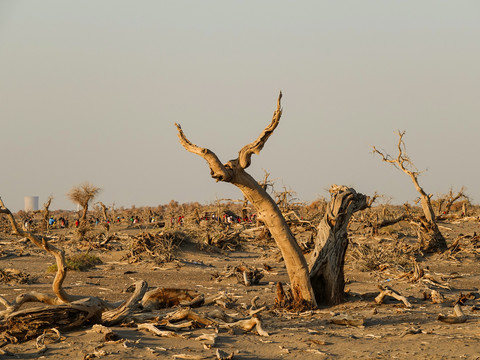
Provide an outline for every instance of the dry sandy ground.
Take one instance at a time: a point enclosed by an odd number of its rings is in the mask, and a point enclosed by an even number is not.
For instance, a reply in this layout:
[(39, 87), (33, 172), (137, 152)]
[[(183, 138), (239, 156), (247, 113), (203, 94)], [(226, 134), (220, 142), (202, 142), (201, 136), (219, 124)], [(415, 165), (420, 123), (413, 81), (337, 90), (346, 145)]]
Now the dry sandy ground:
[[(76, 294), (93, 294), (114, 301), (128, 298), (127, 288), (137, 280), (145, 279), (151, 287), (169, 287), (193, 289), (208, 296), (224, 291), (237, 305), (225, 312), (239, 317), (246, 316), (252, 297), (259, 296), (258, 304), (266, 304), (268, 309), (260, 314), (264, 328), (270, 336), (260, 336), (254, 332), (219, 330), (215, 346), (211, 348), (195, 338), (203, 334), (214, 333), (215, 329), (203, 328), (183, 331), (185, 338), (170, 338), (158, 337), (133, 327), (116, 327), (112, 329), (126, 342), (104, 343), (103, 335), (88, 332), (89, 326), (63, 334), (60, 342), (50, 344), (44, 353), (38, 355), (34, 340), (21, 344), (10, 344), (2, 348), (14, 354), (2, 358), (23, 359), (38, 358), (79, 360), (96, 351), (100, 359), (173, 359), (176, 355), (185, 354), (185, 358), (214, 359), (217, 348), (229, 353), (234, 352), (234, 359), (462, 359), (480, 359), (480, 311), (472, 310), (473, 305), (480, 305), (480, 299), (468, 300), (463, 308), (468, 318), (464, 324), (447, 324), (436, 320), (439, 313), (448, 314), (452, 312), (452, 304), (461, 293), (478, 293), (480, 284), (480, 268), (475, 256), (460, 256), (460, 260), (446, 259), (433, 255), (421, 263), (446, 289), (420, 281), (413, 283), (405, 279), (398, 279), (399, 272), (393, 270), (362, 272), (350, 263), (346, 263), (347, 290), (350, 294), (342, 305), (301, 313), (292, 313), (273, 309), (276, 281), (288, 282), (286, 272), (275, 247), (260, 247), (250, 243), (244, 245), (241, 251), (225, 253), (205, 250), (200, 251), (197, 244), (183, 244), (177, 255), (178, 261), (161, 265), (150, 262), (128, 264), (123, 258), (127, 250), (105, 251), (95, 252), (104, 262), (88, 272), (69, 272), (65, 285), (67, 291)], [(27, 247), (23, 256), (9, 256), (0, 258), (0, 269), (14, 268), (38, 277), (35, 283), (28, 285), (1, 285), (0, 294), (9, 300), (20, 293), (32, 290), (49, 293), (53, 275), (46, 273), (46, 267), (53, 262), (53, 258), (32, 247)], [(236, 266), (241, 262), (261, 269), (266, 262), (271, 268), (258, 285), (247, 287), (230, 278), (217, 282), (211, 276), (222, 271), (226, 265)], [(410, 310), (397, 300), (389, 299), (383, 304), (375, 304), (374, 297), (379, 294), (378, 284), (388, 285), (406, 296), (413, 306)], [(460, 233), (467, 234), (480, 233), (479, 222), (444, 225), (450, 230), (443, 229), (450, 241)], [(363, 327), (333, 325), (329, 320), (338, 313), (366, 319)], [(439, 290), (447, 300), (441, 304), (432, 304), (430, 300), (424, 300), (423, 293), (427, 288)], [(13, 239), (0, 235), (0, 245), (4, 253), (13, 247)], [(212, 309), (213, 305), (197, 308), (197, 312), (206, 312)], [(164, 314), (173, 310), (168, 309), (158, 314)]]

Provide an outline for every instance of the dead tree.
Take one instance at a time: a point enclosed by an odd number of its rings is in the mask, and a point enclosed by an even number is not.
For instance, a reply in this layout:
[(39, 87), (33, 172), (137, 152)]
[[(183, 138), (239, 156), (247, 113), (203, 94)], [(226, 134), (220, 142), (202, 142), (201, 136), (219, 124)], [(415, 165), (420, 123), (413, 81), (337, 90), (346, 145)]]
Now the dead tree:
[(318, 304), (337, 304), (343, 301), (345, 284), (344, 279), (344, 259), (348, 244), (347, 229), (348, 223), (353, 214), (368, 207), (369, 203), (367, 196), (356, 192), (354, 189), (344, 186), (333, 185), (330, 190), (331, 200), (327, 206), (326, 212), (319, 225), (314, 249), (309, 262), (311, 284), (315, 291), (316, 300)]
[(102, 203), (104, 202), (99, 202), (98, 204), (100, 205), (102, 213), (103, 218), (106, 223), (108, 221), (108, 217), (107, 213), (108, 207), (104, 204)]
[(444, 215), (448, 215), (450, 212), (452, 207), (455, 202), (461, 199), (467, 199), (468, 201), (468, 197), (465, 194), (465, 187), (462, 187), (456, 194), (454, 193), (452, 188), (450, 188), (449, 192), (443, 196), (442, 195), (439, 199), (443, 200), (441, 204), (445, 203), (445, 207), (443, 211)]
[(82, 211), (79, 220), (79, 225), (77, 231), (80, 239), (83, 239), (88, 230), (87, 217), (88, 210), (90, 202), (97, 196), (101, 189), (87, 182), (86, 182), (78, 186), (73, 187), (68, 193), (67, 195), (72, 202), (82, 207)]
[(175, 124), (177, 128), (180, 142), (186, 150), (200, 156), (206, 160), (210, 168), (211, 175), (215, 180), (231, 183), (239, 188), (250, 202), (257, 210), (258, 215), (269, 229), (283, 256), (291, 284), (294, 299), (299, 303), (305, 302), (312, 305), (316, 305), (315, 297), (310, 283), (307, 263), (302, 252), (276, 203), (260, 184), (244, 170), (250, 165), (252, 154), (259, 154), (268, 139), (278, 125), (282, 113), (281, 104), (281, 92), (277, 102), (277, 108), (270, 123), (255, 141), (245, 146), (240, 150), (237, 158), (229, 161), (225, 164), (221, 162), (215, 153), (206, 148), (202, 148), (190, 142), (185, 135), (179, 124)]
[[(222, 181), (230, 183), (238, 187), (244, 195), (256, 209), (259, 219), (263, 222), (270, 232), (282, 254), (290, 281), (292, 294), (294, 303), (312, 306), (317, 306), (317, 298), (323, 299), (323, 295), (316, 293), (324, 291), (324, 287), (314, 288), (311, 280), (307, 262), (278, 205), (266, 191), (264, 186), (260, 184), (244, 170), (251, 164), (251, 156), (259, 153), (277, 126), (282, 113), (281, 104), (281, 92), (277, 102), (277, 108), (270, 123), (255, 141), (245, 146), (240, 150), (237, 158), (222, 164), (216, 154), (207, 148), (202, 148), (190, 142), (179, 125), (176, 123), (180, 142), (186, 150), (200, 156), (207, 161), (213, 178), (217, 181)], [(349, 216), (340, 215), (340, 217), (348, 222)], [(343, 265), (343, 257), (341, 261), (337, 261), (337, 265)], [(315, 276), (319, 276), (322, 270), (318, 269)], [(343, 278), (340, 285), (343, 290)], [(337, 251), (334, 245), (332, 251)]]
[(79, 221), (81, 225), (85, 223), (87, 215), (89, 204), (98, 194), (101, 189), (87, 182), (86, 182), (78, 186), (73, 187), (68, 193), (67, 195), (71, 201), (78, 205), (82, 207), (82, 212)]
[[(10, 224), (13, 235), (28, 239), (35, 245), (53, 256), (56, 260), (57, 270), (52, 286), (54, 296), (33, 291), (19, 295), (11, 302), (0, 296), (0, 303), (6, 308), (0, 312), (0, 339), (12, 342), (23, 341), (39, 335), (45, 330), (51, 328), (53, 323), (59, 330), (79, 327), (89, 321), (111, 325), (121, 322), (125, 317), (137, 309), (148, 287), (146, 281), (138, 281), (134, 293), (127, 302), (109, 303), (98, 297), (75, 295), (70, 294), (64, 289), (63, 284), (67, 274), (67, 269), (64, 251), (52, 245), (47, 237), (37, 235), (19, 227), (13, 215), (0, 199), (0, 214), (5, 214)], [(37, 307), (20, 310), (23, 304), (29, 302), (38, 302), (48, 305), (44, 307)]]
[(48, 232), (49, 225), (49, 221), (50, 213), (49, 208), (53, 199), (53, 197), (54, 196), (50, 195), (47, 200), (43, 205), (43, 223), (41, 227), (43, 228), (44, 227)]
[(296, 193), (292, 190), (288, 190), (284, 185), (283, 191), (279, 192), (275, 191), (274, 194), (276, 201), (277, 204), (283, 213), (286, 213), (290, 211), (292, 207), (293, 200), (296, 200), (295, 195), (296, 197)]
[(447, 247), (446, 242), (437, 225), (434, 211), (431, 202), (432, 194), (427, 194), (419, 184), (418, 180), (419, 172), (414, 165), (406, 153), (405, 146), (403, 139), (405, 131), (402, 132), (398, 131), (399, 140), (397, 145), (398, 149), (398, 155), (395, 159), (389, 155), (377, 150), (375, 146), (373, 148), (374, 153), (379, 154), (384, 162), (389, 163), (409, 176), (420, 196), (421, 206), (424, 214), (425, 215), (419, 218), (420, 223), (418, 233), (420, 247), (423, 251), (430, 252), (441, 251), (446, 250)]

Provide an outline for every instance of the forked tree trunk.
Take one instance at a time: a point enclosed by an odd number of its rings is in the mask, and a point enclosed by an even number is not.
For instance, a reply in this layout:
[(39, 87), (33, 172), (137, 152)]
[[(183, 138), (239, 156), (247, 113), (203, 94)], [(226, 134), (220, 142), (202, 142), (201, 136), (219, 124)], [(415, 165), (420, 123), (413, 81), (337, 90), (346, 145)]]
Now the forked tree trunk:
[(357, 192), (353, 189), (345, 186), (339, 186), (333, 185), (330, 190), (331, 196), (331, 200), (327, 207), (326, 212), (319, 225), (317, 237), (315, 240), (315, 248), (311, 255), (309, 264), (310, 272), (310, 279), (317, 303), (323, 305), (333, 305), (338, 304), (343, 301), (345, 284), (344, 277), (344, 266), (345, 254), (348, 246), (347, 227), (350, 219), (355, 212), (365, 209), (368, 205), (366, 196)]
[(310, 283), (307, 263), (278, 206), (262, 186), (244, 170), (251, 164), (251, 156), (260, 152), (267, 140), (273, 132), (278, 124), (281, 116), (281, 92), (277, 102), (277, 108), (270, 123), (255, 141), (246, 145), (240, 150), (237, 159), (222, 164), (216, 154), (206, 148), (202, 148), (190, 142), (182, 131), (180, 125), (176, 124), (180, 142), (185, 149), (204, 158), (210, 167), (212, 177), (218, 181), (228, 182), (237, 186), (256, 209), (258, 213), (258, 218), (262, 220), (268, 228), (282, 253), (291, 284), (294, 301), (299, 304), (306, 303), (312, 306), (316, 305), (315, 297)]

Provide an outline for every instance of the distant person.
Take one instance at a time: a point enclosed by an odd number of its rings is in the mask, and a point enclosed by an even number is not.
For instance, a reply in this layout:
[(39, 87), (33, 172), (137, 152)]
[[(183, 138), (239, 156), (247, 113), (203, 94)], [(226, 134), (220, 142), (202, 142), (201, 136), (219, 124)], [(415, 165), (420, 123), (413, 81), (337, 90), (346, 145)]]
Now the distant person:
[(78, 228), (79, 226), (79, 222), (78, 218), (75, 222), (75, 227)]

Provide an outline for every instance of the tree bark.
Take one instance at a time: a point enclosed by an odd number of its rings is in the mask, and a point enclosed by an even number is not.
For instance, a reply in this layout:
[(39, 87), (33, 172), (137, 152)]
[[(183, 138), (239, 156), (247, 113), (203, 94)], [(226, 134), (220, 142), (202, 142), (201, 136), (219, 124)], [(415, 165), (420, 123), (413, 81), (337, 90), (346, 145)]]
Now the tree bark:
[(345, 186), (339, 186), (333, 185), (330, 190), (331, 196), (331, 200), (327, 207), (327, 210), (318, 227), (317, 237), (315, 240), (315, 247), (311, 255), (309, 263), (311, 284), (316, 298), (317, 304), (328, 305), (333, 305), (338, 304), (344, 300), (344, 259), (348, 244), (347, 229), (348, 223), (353, 214), (358, 211), (365, 209), (368, 205), (366, 196), (357, 192), (353, 189)]
[(308, 280), (309, 277), (308, 266), (300, 247), (297, 242), (276, 203), (266, 191), (259, 185), (257, 181), (242, 169), (237, 169), (234, 174), (231, 183), (237, 186), (257, 210), (258, 216), (269, 230), (282, 254), (291, 284), (292, 293), (295, 301), (300, 303), (305, 301), (309, 303), (314, 304), (312, 296), (313, 292), (312, 288)]

